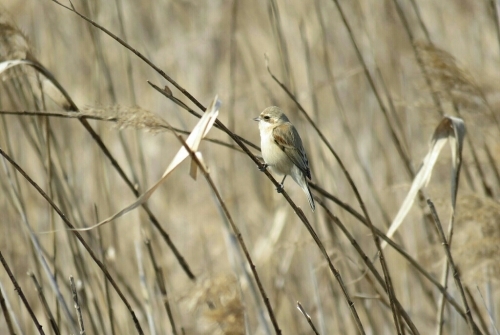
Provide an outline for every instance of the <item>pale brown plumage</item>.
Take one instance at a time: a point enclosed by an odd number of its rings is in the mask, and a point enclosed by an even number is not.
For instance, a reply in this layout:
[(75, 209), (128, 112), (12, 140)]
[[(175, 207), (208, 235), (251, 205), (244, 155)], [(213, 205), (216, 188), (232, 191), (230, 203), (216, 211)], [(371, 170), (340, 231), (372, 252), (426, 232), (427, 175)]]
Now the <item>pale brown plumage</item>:
[(311, 179), (309, 164), (301, 139), (296, 129), (279, 107), (273, 106), (265, 109), (255, 121), (259, 121), (259, 125), (261, 140), (261, 148), (263, 157), (266, 165), (270, 167), (273, 172), (284, 176), (281, 185), (281, 190), (287, 175), (290, 175), (294, 180), (303, 190), (307, 196), (311, 207), (314, 212), (315, 206), (314, 201), (305, 177)]

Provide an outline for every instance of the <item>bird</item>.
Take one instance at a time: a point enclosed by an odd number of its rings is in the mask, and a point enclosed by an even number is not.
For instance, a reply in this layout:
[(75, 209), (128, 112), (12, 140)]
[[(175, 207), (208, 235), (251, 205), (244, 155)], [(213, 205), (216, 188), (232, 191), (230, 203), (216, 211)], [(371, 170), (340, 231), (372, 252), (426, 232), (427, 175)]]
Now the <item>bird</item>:
[(284, 182), (288, 174), (300, 186), (307, 196), (312, 211), (315, 211), (315, 203), (307, 182), (306, 177), (311, 180), (311, 174), (307, 157), (299, 134), (295, 127), (280, 108), (276, 106), (271, 106), (264, 109), (260, 115), (252, 120), (259, 122), (259, 126), (261, 142), (261, 152), (265, 163), (262, 169), (269, 167), (273, 173), (284, 176), (282, 181), (277, 189), (278, 193), (282, 193), (284, 186)]

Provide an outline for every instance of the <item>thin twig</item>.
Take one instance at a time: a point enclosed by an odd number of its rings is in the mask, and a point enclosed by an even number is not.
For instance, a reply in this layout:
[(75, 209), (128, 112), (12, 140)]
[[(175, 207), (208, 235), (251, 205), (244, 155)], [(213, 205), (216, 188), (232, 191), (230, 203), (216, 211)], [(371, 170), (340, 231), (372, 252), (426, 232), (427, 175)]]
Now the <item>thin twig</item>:
[(472, 307), (472, 310), (475, 311), (475, 315), (476, 314), (483, 331), (485, 334), (489, 334), (488, 326), (487, 326), (486, 322), (483, 317), (481, 311), (480, 313), (479, 307), (468, 287), (465, 287), (465, 292), (469, 300)]
[[(104, 290), (108, 313), (109, 324), (111, 331), (111, 335), (115, 335), (115, 323), (114, 310), (111, 298), (109, 287), (109, 282), (106, 280), (104, 280)], [(105, 260), (105, 252), (103, 244), (103, 240), (101, 236), (101, 228), (96, 230), (99, 245), (101, 260), (104, 266), (107, 270), (106, 258)], [(98, 213), (97, 206), (98, 205), (94, 204), (94, 208), (95, 218), (96, 222), (99, 222), (99, 218)]]
[(453, 259), (449, 245), (444, 233), (441, 223), (433, 203), (430, 199), (427, 199), (427, 203), (431, 211), (435, 224), (440, 236), (450, 266), (452, 270), (455, 283), (460, 293), (465, 310), (466, 315), (466, 319), (471, 333), (475, 335), (479, 333), (476, 328), (473, 320), (471, 311), (467, 302), (467, 301), (458, 270)]
[(158, 265), (152, 248), (151, 241), (148, 239), (144, 241), (144, 242), (148, 250), (149, 255), (151, 260), (156, 277), (156, 282), (160, 291), (162, 295), (162, 300), (164, 304), (171, 327), (173, 335), (177, 335), (177, 331), (174, 320), (172, 311), (170, 305), (169, 299), (166, 288), (165, 281), (162, 269)]
[[(444, 294), (439, 297), (438, 304), (437, 320), (436, 325), (436, 335), (442, 335), (444, 323), (445, 323), (444, 318), (445, 296)], [(449, 269), (449, 265), (447, 261), (445, 261), (443, 272), (441, 277), (441, 281), (444, 289), (448, 291), (448, 281)]]
[(39, 283), (34, 273), (29, 271), (28, 275), (32, 278), (33, 281), (41, 302), (44, 310), (48, 318), (52, 328), (55, 334), (59, 335), (60, 333), (56, 320), (55, 320), (46, 300), (43, 291), (43, 289)]
[[(231, 14), (231, 20), (229, 36), (229, 55), (230, 59), (229, 62), (229, 89), (228, 93), (229, 99), (228, 104), (228, 108), (230, 111), (234, 110), (235, 99), (236, 95), (236, 62), (237, 58), (236, 55), (237, 51), (236, 34), (237, 27), (238, 9), (238, 5), (241, 2), (237, 0), (233, 0)], [(235, 117), (234, 113), (229, 113), (228, 127), (232, 132), (236, 131), (235, 126)]]
[(80, 335), (85, 335), (85, 331), (81, 309), (78, 298), (76, 287), (75, 285), (73, 276), (69, 276), (70, 284), (70, 288), (72, 293), (72, 297), (74, 302), (74, 306), (76, 310), (80, 331)]
[[(170, 90), (167, 91), (168, 87), (166, 85), (164, 90), (148, 80), (148, 84), (152, 86), (156, 90), (173, 102), (190, 113), (198, 118), (201, 118), (201, 115), (190, 108), (180, 100), (175, 97)], [(221, 122), (217, 120), (214, 125), (214, 127), (221, 130), (226, 133), (233, 139), (237, 138), (238, 140), (252, 148), (260, 151), (260, 147), (244, 138), (231, 131), (231, 134), (228, 133), (229, 129), (223, 126)], [(234, 141), (239, 143), (236, 140)]]
[(309, 315), (304, 309), (300, 302), (297, 302), (297, 308), (302, 314), (306, 319), (311, 328), (316, 335), (320, 335), (319, 334)]
[(45, 333), (43, 330), (34, 313), (21, 288), (18, 283), (9, 267), (2, 254), (0, 250), (0, 261), (2, 264), (13, 284), (16, 292), (17, 292), (22, 301), (25, 306), (39, 333), (44, 335)]
[(6, 322), (8, 330), (10, 335), (14, 335), (15, 333), (10, 316), (9, 310), (8, 310), (5, 299), (2, 292), (1, 287), (0, 290), (0, 306)]
[[(486, 307), (487, 312), (491, 325), (494, 330), (496, 334), (496, 335), (500, 335), (500, 332), (495, 324), (495, 321), (491, 313), (491, 312), (486, 305), (486, 301), (485, 301), (483, 296), (478, 286), (476, 286), (476, 288), (483, 302), (485, 309)], [(486, 333), (486, 328), (485, 331)]]
[(137, 239), (134, 243), (138, 269), (137, 274), (139, 281), (144, 302), (144, 307), (146, 312), (146, 316), (149, 328), (151, 334), (156, 334), (156, 327), (155, 320), (153, 317), (153, 312), (151, 294), (149, 287), (148, 282), (144, 268), (142, 252), (140, 241)]
[(494, 22), (496, 35), (499, 49), (500, 47), (500, 23), (498, 11), (497, 2), (496, 0), (489, 0), (491, 8), (491, 10)]

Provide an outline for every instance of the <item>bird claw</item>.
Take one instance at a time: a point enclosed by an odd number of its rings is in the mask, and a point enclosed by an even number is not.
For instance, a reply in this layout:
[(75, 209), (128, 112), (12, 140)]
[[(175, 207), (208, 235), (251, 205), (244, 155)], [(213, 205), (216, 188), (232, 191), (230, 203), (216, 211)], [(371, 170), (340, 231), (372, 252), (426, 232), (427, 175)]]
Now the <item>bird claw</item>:
[(280, 194), (284, 191), (284, 186), (285, 185), (281, 184), (276, 188), (277, 193), (281, 193)]
[(264, 163), (264, 164), (258, 167), (258, 169), (262, 172), (266, 170), (269, 165)]

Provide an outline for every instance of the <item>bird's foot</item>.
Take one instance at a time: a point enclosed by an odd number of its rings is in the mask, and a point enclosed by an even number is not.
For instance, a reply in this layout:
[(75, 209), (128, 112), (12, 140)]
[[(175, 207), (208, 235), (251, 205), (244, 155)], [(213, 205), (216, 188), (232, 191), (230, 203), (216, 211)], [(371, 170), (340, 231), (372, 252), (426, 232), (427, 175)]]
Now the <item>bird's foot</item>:
[(264, 164), (258, 167), (258, 169), (262, 172), (266, 170), (269, 165), (265, 163)]
[(279, 185), (276, 189), (277, 193), (282, 193), (284, 190), (284, 186), (283, 184), (279, 184)]

